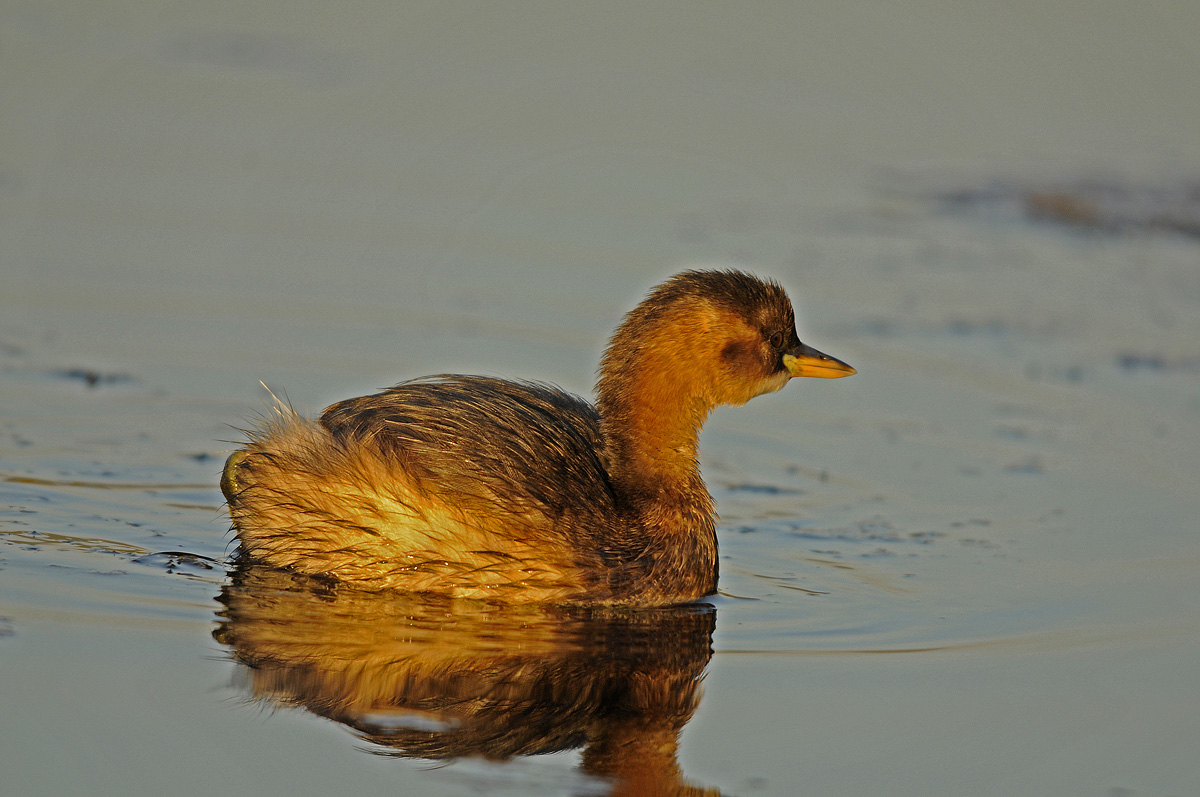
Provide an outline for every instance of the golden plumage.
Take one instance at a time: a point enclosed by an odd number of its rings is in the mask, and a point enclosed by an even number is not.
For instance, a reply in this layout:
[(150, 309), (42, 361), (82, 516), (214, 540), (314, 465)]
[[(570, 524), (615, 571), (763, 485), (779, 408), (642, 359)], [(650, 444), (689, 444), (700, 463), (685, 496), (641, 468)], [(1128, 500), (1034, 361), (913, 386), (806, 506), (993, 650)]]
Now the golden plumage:
[(338, 579), (364, 588), (435, 592), (461, 597), (521, 601), (655, 605), (693, 600), (716, 591), (717, 563), (714, 505), (698, 471), (697, 450), (699, 430), (711, 409), (780, 389), (792, 376), (847, 376), (855, 370), (802, 344), (796, 336), (792, 307), (781, 286), (738, 271), (689, 271), (666, 281), (629, 313), (612, 338), (600, 365), (596, 406), (548, 385), (471, 376), (445, 375), (406, 382), (378, 394), (339, 402), (313, 422), (282, 406), (229, 459), (221, 482), (244, 556), (273, 566)]

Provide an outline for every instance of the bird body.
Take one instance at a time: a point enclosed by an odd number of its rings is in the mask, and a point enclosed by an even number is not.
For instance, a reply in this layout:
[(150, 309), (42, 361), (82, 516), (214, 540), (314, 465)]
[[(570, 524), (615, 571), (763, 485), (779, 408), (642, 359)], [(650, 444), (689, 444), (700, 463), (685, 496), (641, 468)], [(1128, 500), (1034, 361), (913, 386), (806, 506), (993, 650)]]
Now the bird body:
[(228, 461), (221, 481), (242, 550), (249, 559), (366, 588), (445, 593), (458, 597), (560, 603), (659, 605), (693, 600), (715, 592), (718, 572), (714, 505), (700, 475), (697, 454), (699, 430), (711, 409), (779, 389), (793, 376), (846, 376), (855, 370), (798, 342), (791, 304), (780, 286), (737, 271), (691, 271), (663, 283), (627, 316), (612, 338), (601, 363), (596, 405), (546, 384), (447, 374), (408, 381), (380, 393), (335, 403), (315, 422), (281, 406)]

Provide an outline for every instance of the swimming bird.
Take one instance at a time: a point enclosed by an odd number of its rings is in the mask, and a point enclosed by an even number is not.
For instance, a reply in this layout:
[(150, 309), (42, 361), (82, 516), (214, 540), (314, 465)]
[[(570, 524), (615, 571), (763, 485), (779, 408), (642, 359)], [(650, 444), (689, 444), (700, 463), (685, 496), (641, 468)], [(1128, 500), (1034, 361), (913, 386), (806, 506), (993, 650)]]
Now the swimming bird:
[(314, 421), (281, 404), (248, 434), (248, 442), (228, 458), (221, 481), (243, 557), (266, 565), (326, 577), (364, 589), (443, 593), (462, 598), (571, 604), (660, 605), (692, 601), (716, 592), (718, 574), (715, 505), (699, 473), (698, 432), (713, 409), (779, 390), (793, 377), (839, 378), (857, 373), (854, 368), (799, 341), (789, 297), (778, 283), (735, 270), (694, 270), (680, 273), (656, 287), (621, 321), (599, 363), (595, 405), (547, 384), (452, 374), (413, 379), (376, 394), (335, 403)]

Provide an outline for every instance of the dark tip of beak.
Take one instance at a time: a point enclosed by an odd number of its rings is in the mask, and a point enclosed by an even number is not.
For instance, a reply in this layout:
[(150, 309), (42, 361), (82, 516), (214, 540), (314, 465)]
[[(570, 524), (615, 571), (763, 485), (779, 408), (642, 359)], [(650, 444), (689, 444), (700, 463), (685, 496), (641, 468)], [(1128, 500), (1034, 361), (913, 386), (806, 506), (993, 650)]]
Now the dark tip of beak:
[(783, 363), (793, 377), (838, 378), (849, 376), (858, 373), (855, 369), (843, 361), (821, 352), (805, 344), (801, 344), (785, 353), (783, 357)]

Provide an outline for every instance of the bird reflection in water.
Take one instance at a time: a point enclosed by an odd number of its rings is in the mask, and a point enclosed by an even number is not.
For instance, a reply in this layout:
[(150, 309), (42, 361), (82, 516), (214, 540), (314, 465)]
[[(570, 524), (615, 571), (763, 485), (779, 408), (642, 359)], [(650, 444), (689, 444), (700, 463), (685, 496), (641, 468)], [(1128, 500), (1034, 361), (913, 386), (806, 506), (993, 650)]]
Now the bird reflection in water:
[(348, 726), (377, 754), (437, 760), (471, 756), (500, 760), (583, 747), (581, 768), (586, 774), (609, 780), (614, 795), (719, 795), (685, 783), (676, 758), (679, 734), (698, 706), (700, 682), (710, 657), (716, 609), (704, 604), (638, 610), (497, 605), (438, 596), (357, 591), (331, 581), (250, 565), (241, 565), (221, 593), (221, 621), (214, 635), (241, 665), (251, 697), (268, 704), (298, 706)]

